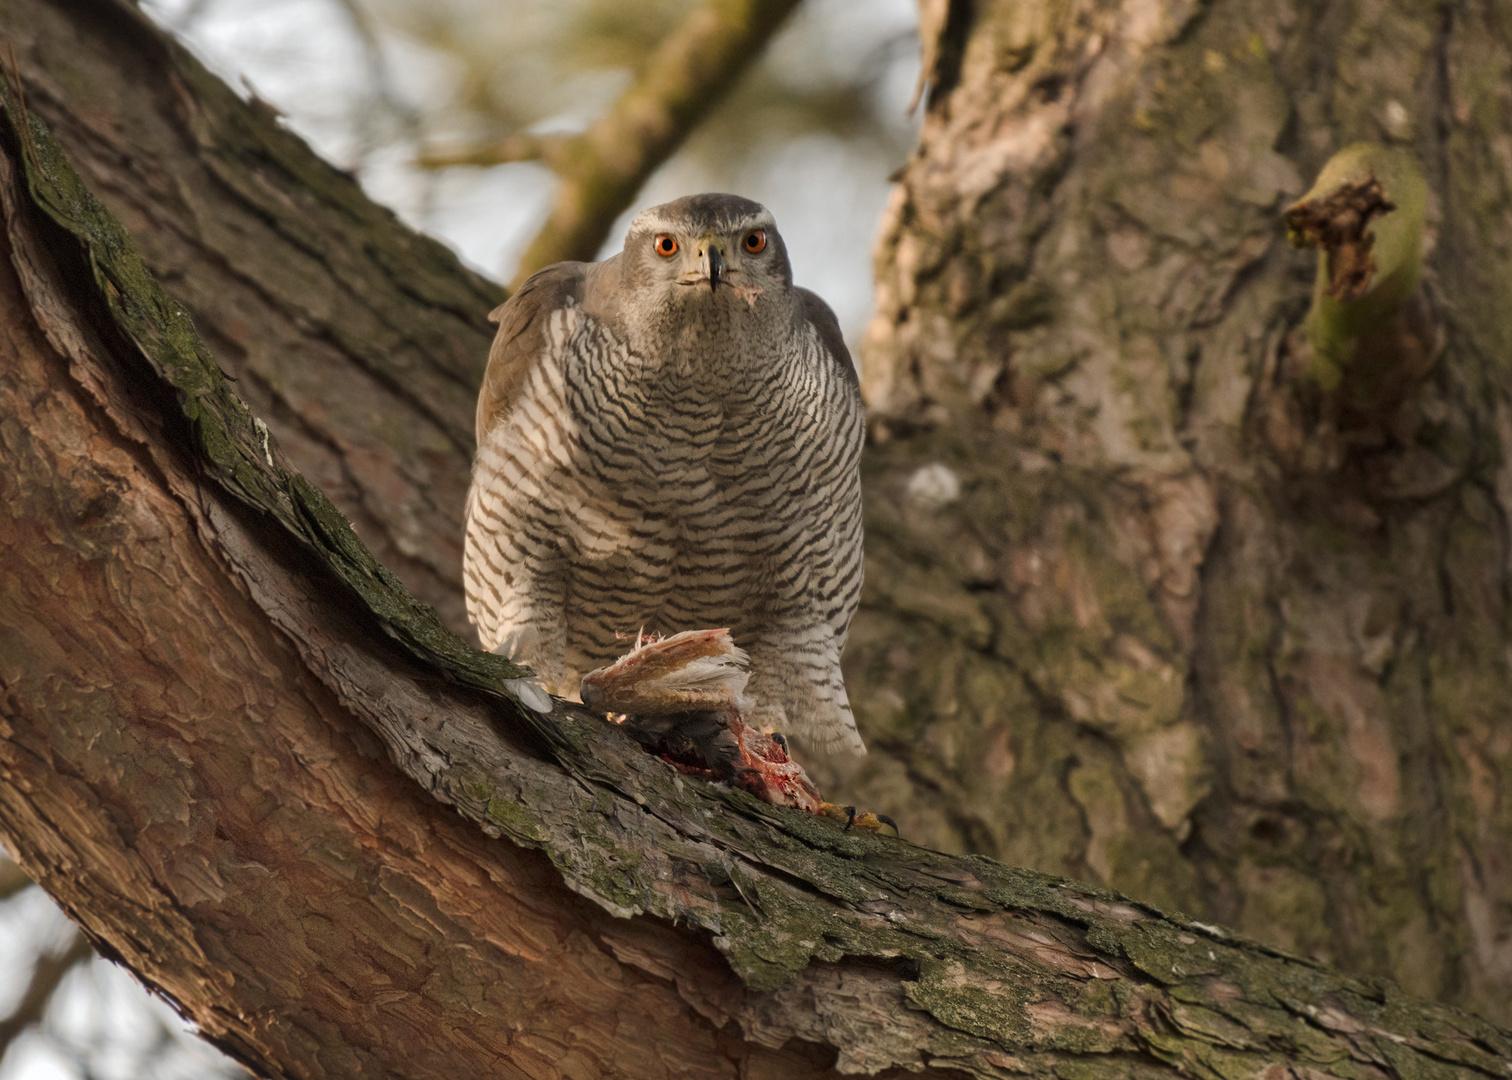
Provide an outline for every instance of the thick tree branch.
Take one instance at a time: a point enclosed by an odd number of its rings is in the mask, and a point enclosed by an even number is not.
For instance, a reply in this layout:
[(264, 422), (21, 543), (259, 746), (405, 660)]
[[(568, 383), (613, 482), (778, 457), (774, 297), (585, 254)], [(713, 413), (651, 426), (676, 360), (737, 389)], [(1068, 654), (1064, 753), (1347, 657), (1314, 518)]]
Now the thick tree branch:
[(1500, 1074), (1512, 1044), (1499, 1030), (1096, 889), (978, 859), (946, 857), (681, 778), (594, 717), (564, 706), (545, 719), (491, 690), (512, 668), (464, 647), (386, 573), (234, 395), (180, 309), (163, 295), (122, 229), (85, 188), (39, 121), (21, 123), (7, 91), (0, 185), (5, 221), (0, 416), (12, 469), (3, 492), (4, 610), (0, 831), (23, 865), (108, 948), (179, 1003), (215, 1039), (267, 1075), (453, 1075), (502, 1070), (539, 1075), (808, 1075), (903, 1068), (1050, 1075), (1066, 1069), (1253, 1074), (1280, 1060), (1349, 1075)]
[(471, 413), (493, 329), (485, 314), (502, 299), (502, 289), (462, 267), (442, 245), (403, 226), (391, 212), (368, 201), (354, 179), (325, 163), (264, 108), (250, 107), (131, 5), (111, 0), (10, 0), (0, 18), (0, 34), (13, 46), (30, 105), (51, 125), (91, 187), (136, 234), (145, 260), (189, 315), (241, 396), (353, 523), (369, 548), (454, 629), (466, 629), (461, 583), (461, 513), (473, 449)]

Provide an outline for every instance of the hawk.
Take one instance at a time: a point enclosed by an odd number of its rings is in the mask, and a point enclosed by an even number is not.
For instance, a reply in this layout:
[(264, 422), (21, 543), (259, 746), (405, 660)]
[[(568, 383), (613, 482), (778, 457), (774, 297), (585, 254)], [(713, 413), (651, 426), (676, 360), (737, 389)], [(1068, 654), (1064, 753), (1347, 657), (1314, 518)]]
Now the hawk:
[(747, 723), (795, 736), (813, 748), (862, 753), (839, 663), (862, 583), (862, 524), (859, 464), (865, 431), (858, 379), (832, 310), (815, 294), (794, 285), (786, 248), (768, 209), (734, 195), (705, 193), (649, 208), (633, 219), (623, 251), (600, 263), (559, 262), (535, 274), (491, 316), (499, 325), (477, 405), (477, 453), (467, 507), (464, 566), (467, 609), (485, 647), (530, 666), (553, 692), (571, 696), (585, 673), (613, 662), (647, 634), (725, 627), (750, 657)]

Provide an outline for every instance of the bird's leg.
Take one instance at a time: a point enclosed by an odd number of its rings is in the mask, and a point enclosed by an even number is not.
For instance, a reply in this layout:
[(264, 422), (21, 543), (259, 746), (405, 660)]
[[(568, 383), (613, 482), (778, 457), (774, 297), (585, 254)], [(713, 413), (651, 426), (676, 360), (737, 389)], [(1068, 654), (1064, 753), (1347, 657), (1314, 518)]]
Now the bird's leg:
[[(536, 696), (544, 701), (546, 692), (569, 697), (577, 688), (567, 684), (565, 608), (565, 582), (557, 563), (520, 550), (511, 543), (490, 547), (469, 532), (464, 569), (468, 590), (468, 617), (478, 628), (482, 647), (534, 670), (534, 679), (509, 681), (516, 684), (537, 683)], [(500, 598), (497, 604), (485, 604), (477, 598), (484, 594)], [(541, 708), (540, 701), (526, 701), (534, 708)], [(541, 711), (550, 710), (548, 700)]]

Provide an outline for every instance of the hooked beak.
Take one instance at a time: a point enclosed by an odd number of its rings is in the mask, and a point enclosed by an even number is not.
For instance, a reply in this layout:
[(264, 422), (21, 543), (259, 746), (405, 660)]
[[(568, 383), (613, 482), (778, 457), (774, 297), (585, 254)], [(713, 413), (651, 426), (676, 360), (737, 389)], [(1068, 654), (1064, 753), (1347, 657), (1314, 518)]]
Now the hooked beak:
[(723, 278), (725, 272), (723, 255), (718, 247), (711, 241), (706, 246), (701, 259), (700, 269), (703, 275), (707, 277), (711, 291), (716, 291), (719, 284)]

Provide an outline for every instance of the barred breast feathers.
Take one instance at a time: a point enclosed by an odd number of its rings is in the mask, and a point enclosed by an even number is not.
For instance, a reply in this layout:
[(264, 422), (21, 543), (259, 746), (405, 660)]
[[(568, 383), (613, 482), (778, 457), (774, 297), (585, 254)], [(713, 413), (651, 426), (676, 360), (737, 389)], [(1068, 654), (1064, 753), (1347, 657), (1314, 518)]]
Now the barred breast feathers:
[(582, 263), (561, 263), (537, 273), (489, 317), (499, 324), (480, 391), (476, 420), (478, 448), (467, 504), (464, 544), (464, 581), (469, 619), (477, 626), (483, 647), (530, 663), (553, 690), (561, 690), (565, 628), (561, 613), (566, 593), (555, 536), (560, 524), (552, 506), (550, 473), (566, 456), (560, 363), (552, 362), (563, 346), (564, 315), (579, 304), (589, 266)]

